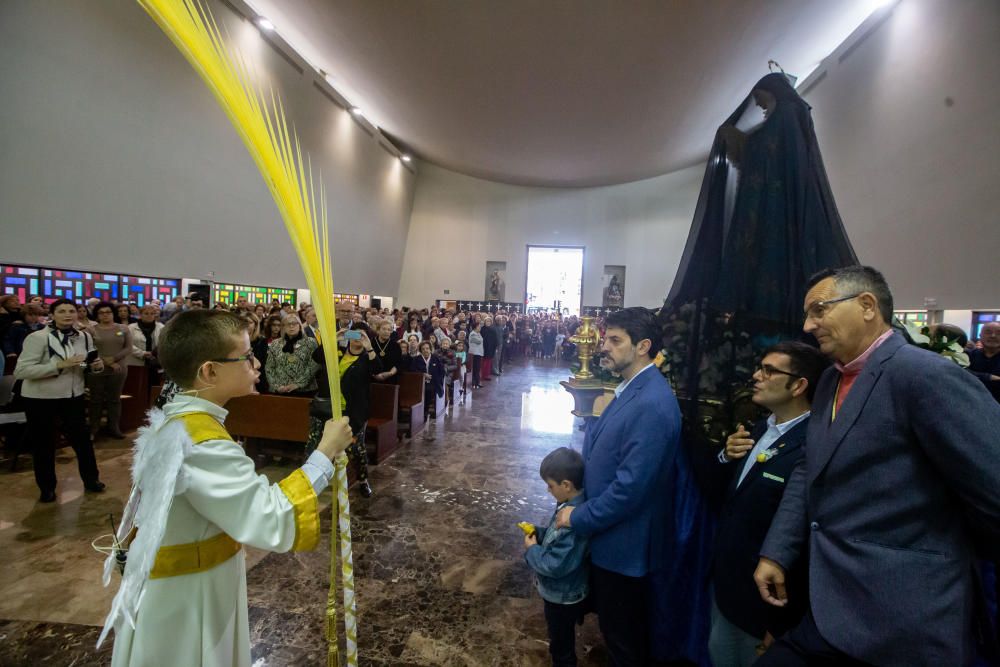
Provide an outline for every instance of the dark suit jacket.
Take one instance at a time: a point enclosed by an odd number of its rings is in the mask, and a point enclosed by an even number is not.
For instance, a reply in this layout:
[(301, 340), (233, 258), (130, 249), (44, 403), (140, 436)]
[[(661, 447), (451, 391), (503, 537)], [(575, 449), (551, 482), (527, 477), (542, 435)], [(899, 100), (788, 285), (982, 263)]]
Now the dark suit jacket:
[(973, 634), (981, 619), (975, 614), (982, 594), (974, 579), (975, 543), (998, 546), (1000, 537), (1000, 407), (975, 377), (941, 356), (908, 344), (896, 333), (874, 351), (831, 423), (831, 411), (840, 373), (828, 368), (818, 384), (809, 426), (805, 465), (794, 472), (760, 553), (787, 567), (797, 561), (809, 545), (809, 604), (821, 636), (838, 649), (862, 661), (883, 665), (966, 665), (973, 657)]
[(572, 529), (591, 538), (591, 561), (596, 566), (631, 577), (640, 577), (667, 565), (671, 554), (667, 553), (667, 532), (670, 528), (672, 490), (667, 482), (677, 455), (681, 423), (679, 407), (669, 384), (656, 367), (643, 370), (590, 426), (585, 437), (582, 454), (585, 462), (584, 488), (587, 500), (573, 511), (570, 521)]
[[(808, 417), (776, 440), (770, 447), (778, 449), (778, 453), (765, 463), (754, 463), (740, 486), (736, 484), (745, 464), (745, 457), (725, 464), (715, 461), (716, 474), (726, 481), (725, 497), (717, 525), (712, 564), (712, 578), (716, 603), (725, 618), (749, 634), (762, 639), (767, 631), (776, 637), (793, 627), (801, 620), (806, 608), (806, 570), (804, 561), (788, 572), (786, 585), (789, 592), (789, 605), (780, 609), (764, 603), (760, 596), (753, 577), (759, 558), (760, 550), (793, 470), (804, 461)], [(757, 442), (767, 431), (767, 422), (763, 419), (754, 426), (750, 437)]]
[(495, 327), (491, 327), (483, 326), (481, 329), (481, 334), (483, 338), (484, 358), (491, 358), (495, 357), (499, 343), (499, 339)]
[[(439, 357), (432, 353), (428, 363), (421, 354), (411, 358), (409, 372), (425, 373), (431, 375), (430, 385), (437, 396), (442, 396), (444, 392), (444, 378), (445, 374), (444, 367)], [(425, 383), (425, 388), (427, 387), (427, 383)]]

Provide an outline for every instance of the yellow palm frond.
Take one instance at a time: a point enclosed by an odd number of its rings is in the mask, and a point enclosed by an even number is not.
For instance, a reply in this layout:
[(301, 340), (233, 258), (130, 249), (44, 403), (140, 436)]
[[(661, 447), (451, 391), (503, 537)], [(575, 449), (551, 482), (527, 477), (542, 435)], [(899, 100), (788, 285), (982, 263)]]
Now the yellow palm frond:
[[(235, 49), (229, 47), (211, 13), (199, 0), (137, 0), (200, 75), (232, 122), (257, 166), (275, 202), (300, 262), (315, 307), (325, 357), (334, 416), (340, 418), (341, 408), (333, 281), (332, 277), (326, 197), (321, 183), (314, 183), (310, 158), (305, 157), (294, 130), (290, 129), (280, 99), (270, 87), (266, 90), (255, 84), (250, 63)], [(357, 666), (356, 616), (345, 456), (337, 460), (337, 490), (338, 520), (345, 606), (345, 623), (347, 664)], [(335, 548), (337, 530), (331, 530), (331, 577), (327, 611), (328, 665), (336, 665), (338, 661), (335, 604)]]
[[(240, 135), (272, 195), (300, 262), (316, 311), (322, 340), (336, 341), (336, 322), (333, 297), (334, 292), (329, 247), (328, 218), (325, 194), (321, 184), (316, 188), (309, 158), (304, 156), (296, 134), (289, 127), (281, 101), (271, 88), (264, 90), (256, 85), (251, 74), (251, 67), (239, 51), (229, 47), (209, 10), (197, 0), (138, 0), (140, 4), (160, 27), (204, 80)], [(324, 346), (335, 416), (340, 417), (338, 369), (335, 343)]]

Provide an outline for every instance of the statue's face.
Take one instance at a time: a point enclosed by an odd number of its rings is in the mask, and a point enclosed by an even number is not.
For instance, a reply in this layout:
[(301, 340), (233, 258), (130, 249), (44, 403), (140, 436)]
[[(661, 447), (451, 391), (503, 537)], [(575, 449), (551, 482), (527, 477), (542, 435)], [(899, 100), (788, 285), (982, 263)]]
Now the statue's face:
[(756, 105), (762, 109), (765, 118), (769, 117), (776, 107), (777, 101), (774, 95), (768, 91), (761, 89), (754, 89), (751, 93), (754, 99)]

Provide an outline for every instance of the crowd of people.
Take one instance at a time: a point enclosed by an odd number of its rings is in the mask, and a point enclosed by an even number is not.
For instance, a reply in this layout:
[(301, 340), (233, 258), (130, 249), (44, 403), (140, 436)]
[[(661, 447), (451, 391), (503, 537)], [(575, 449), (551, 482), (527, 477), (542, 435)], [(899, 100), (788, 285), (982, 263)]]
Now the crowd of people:
[[(30, 406), (25, 439), (36, 454), (36, 477), (44, 503), (55, 501), (55, 422), (60, 421), (79, 455), (81, 474), (89, 491), (103, 490), (93, 455), (93, 440), (101, 433), (121, 439), (122, 393), (130, 367), (146, 367), (148, 388), (166, 383), (158, 357), (159, 339), (165, 324), (180, 313), (206, 308), (201, 298), (193, 292), (164, 304), (154, 301), (142, 305), (89, 299), (81, 304), (66, 300), (48, 301), (33, 294), (23, 306), (14, 295), (0, 299), (0, 333), (6, 365), (18, 380), (17, 394)], [(574, 359), (575, 347), (569, 339), (580, 323), (577, 318), (548, 313), (525, 315), (503, 309), (461, 310), (440, 307), (383, 309), (359, 307), (344, 301), (336, 305), (338, 352), (342, 409), (349, 417), (356, 438), (347, 452), (357, 466), (363, 495), (370, 495), (363, 430), (368, 418), (368, 387), (371, 382), (398, 383), (403, 372), (421, 373), (424, 377), (425, 420), (436, 416), (434, 407), (442, 399), (446, 410), (503, 373), (505, 364), (515, 358)], [(260, 372), (256, 392), (311, 397), (311, 434), (304, 451), (308, 455), (317, 445), (325, 419), (332, 414), (324, 351), (315, 310), (309, 303), (253, 303), (241, 298), (235, 304), (215, 303), (211, 309), (231, 311), (244, 320)]]
[[(770, 415), (756, 424), (739, 424), (719, 451), (690, 456), (703, 493), (715, 498), (720, 508), (710, 566), (711, 593), (706, 650), (716, 665), (877, 664), (966, 664), (996, 648), (985, 643), (980, 565), (1000, 560), (1000, 469), (996, 433), (1000, 426), (1000, 322), (984, 325), (979, 342), (969, 343), (969, 370), (910, 344), (892, 326), (892, 296), (882, 275), (869, 267), (846, 267), (815, 276), (807, 288), (804, 328), (819, 345), (783, 341), (763, 352), (753, 376), (753, 401)], [(120, 439), (121, 390), (130, 366), (178, 368), (183, 386), (205, 387), (171, 405), (193, 404), (226, 388), (223, 374), (201, 376), (206, 364), (239, 364), (232, 387), (250, 381), (258, 392), (311, 398), (306, 474), (318, 489), (330, 481), (326, 458), (343, 449), (357, 462), (362, 495), (370, 496), (364, 440), (370, 382), (395, 383), (403, 373), (422, 373), (426, 405), (453, 405), (503, 374), (506, 365), (521, 357), (556, 357), (560, 346), (571, 356), (576, 317), (439, 308), (389, 310), (336, 303), (336, 352), (345, 435), (332, 438), (333, 399), (326, 373), (327, 351), (314, 309), (308, 303), (216, 304), (212, 309), (240, 334), (217, 355), (175, 335), (174, 348), (206, 359), (191, 378), (177, 358), (161, 359), (160, 343), (175, 317), (194, 327), (193, 311), (206, 311), (196, 298), (179, 298), (167, 306), (31, 299), (25, 306), (8, 296), (0, 300), (0, 333), (6, 360), (15, 362), (42, 502), (55, 500), (55, 428), (61, 423), (89, 492), (103, 491), (92, 442), (103, 420), (108, 436)], [(669, 553), (667, 509), (683, 503), (676, 470), (682, 465), (679, 408), (665, 377), (652, 369), (663, 338), (655, 315), (643, 308), (626, 308), (600, 320), (602, 366), (624, 379), (602, 416), (589, 425), (581, 454), (562, 447), (543, 460), (540, 474), (558, 505), (546, 526), (526, 526), (525, 555), (545, 603), (553, 664), (575, 664), (574, 626), (586, 611), (596, 611), (613, 664), (649, 664), (655, 634), (654, 599), (674, 594), (659, 588), (678, 555)]]

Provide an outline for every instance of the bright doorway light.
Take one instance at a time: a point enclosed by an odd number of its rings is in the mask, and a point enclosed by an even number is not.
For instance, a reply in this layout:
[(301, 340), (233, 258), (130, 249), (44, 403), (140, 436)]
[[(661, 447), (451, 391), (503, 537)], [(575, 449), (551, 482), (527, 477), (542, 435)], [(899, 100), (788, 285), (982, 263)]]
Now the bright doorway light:
[(582, 287), (584, 247), (528, 246), (528, 261), (526, 291), (526, 303), (529, 313), (534, 309), (548, 311), (558, 311), (566, 315), (580, 315), (582, 304)]

